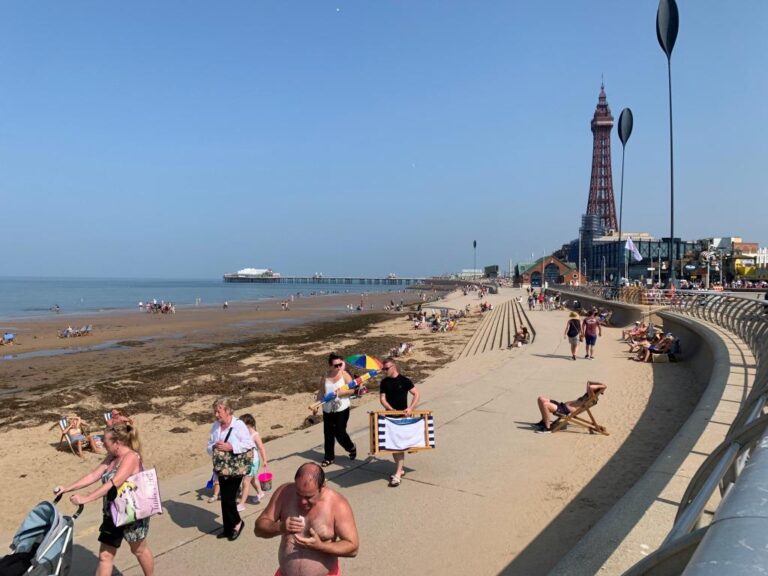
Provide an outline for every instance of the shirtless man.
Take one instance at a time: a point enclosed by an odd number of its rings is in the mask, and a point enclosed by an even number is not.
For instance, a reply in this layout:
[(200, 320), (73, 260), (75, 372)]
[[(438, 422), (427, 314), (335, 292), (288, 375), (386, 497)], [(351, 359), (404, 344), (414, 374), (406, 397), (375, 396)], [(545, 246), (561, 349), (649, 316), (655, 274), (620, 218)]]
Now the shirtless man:
[(560, 416), (567, 416), (574, 410), (580, 407), (589, 397), (590, 390), (596, 396), (603, 394), (607, 386), (601, 383), (589, 381), (587, 383), (587, 392), (576, 400), (565, 402), (561, 402), (540, 396), (537, 401), (542, 418), (540, 422), (535, 425), (536, 433), (546, 433), (550, 432), (550, 424), (551, 415)]
[(270, 538), (280, 535), (281, 539), (278, 554), (279, 568), (274, 576), (340, 576), (339, 557), (356, 557), (359, 545), (358, 534), (352, 510), (346, 499), (340, 494), (325, 485), (325, 475), (321, 467), (315, 463), (305, 463), (297, 470), (294, 482), (280, 486), (275, 492), (267, 506), (256, 521), (254, 532), (257, 537)]

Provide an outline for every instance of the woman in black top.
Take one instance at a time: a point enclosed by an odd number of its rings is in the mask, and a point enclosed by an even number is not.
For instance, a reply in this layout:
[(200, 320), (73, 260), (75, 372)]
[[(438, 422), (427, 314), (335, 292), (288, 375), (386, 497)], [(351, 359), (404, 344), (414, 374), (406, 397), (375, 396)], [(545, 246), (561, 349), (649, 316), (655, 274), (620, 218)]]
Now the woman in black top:
[(578, 318), (578, 314), (575, 312), (571, 312), (565, 328), (564, 337), (568, 338), (570, 345), (572, 358), (575, 362), (576, 359), (576, 355), (579, 342), (583, 337), (582, 328)]

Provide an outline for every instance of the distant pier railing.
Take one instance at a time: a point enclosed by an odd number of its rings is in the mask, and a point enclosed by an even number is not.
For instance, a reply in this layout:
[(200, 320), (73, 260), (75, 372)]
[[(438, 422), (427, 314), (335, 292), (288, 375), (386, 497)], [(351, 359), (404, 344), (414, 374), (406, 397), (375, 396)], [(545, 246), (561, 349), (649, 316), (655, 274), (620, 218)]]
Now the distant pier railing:
[(312, 284), (335, 285), (374, 285), (409, 286), (422, 283), (427, 279), (423, 278), (391, 278), (337, 277), (297, 276), (253, 276), (237, 274), (224, 274), (224, 282), (255, 283), (278, 284)]

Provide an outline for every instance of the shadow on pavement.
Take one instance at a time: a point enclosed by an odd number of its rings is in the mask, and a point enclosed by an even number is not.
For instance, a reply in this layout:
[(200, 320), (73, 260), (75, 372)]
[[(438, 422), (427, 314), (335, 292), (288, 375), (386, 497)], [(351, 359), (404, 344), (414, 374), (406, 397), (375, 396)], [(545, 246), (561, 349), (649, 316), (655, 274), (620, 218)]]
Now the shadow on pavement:
[[(206, 534), (212, 532), (220, 526), (217, 520), (218, 516), (218, 512), (210, 511), (200, 507), (172, 500), (163, 501), (163, 506), (168, 513), (173, 523), (182, 528), (196, 528), (202, 533)], [(220, 509), (220, 503), (210, 503), (210, 506), (215, 506), (217, 511)]]
[[(75, 543), (72, 548), (73, 554), (71, 568), (69, 574), (71, 576), (92, 576), (96, 571), (98, 564), (98, 557), (91, 551)], [(122, 576), (122, 574), (117, 568), (113, 567), (112, 576)], [(130, 550), (126, 550), (121, 553), (131, 555)]]

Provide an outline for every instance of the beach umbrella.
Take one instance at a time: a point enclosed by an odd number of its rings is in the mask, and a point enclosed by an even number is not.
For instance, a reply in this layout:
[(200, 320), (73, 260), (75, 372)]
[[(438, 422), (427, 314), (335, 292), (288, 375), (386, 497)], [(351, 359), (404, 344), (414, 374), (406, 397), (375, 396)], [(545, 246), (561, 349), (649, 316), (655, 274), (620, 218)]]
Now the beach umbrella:
[(357, 354), (347, 357), (345, 360), (346, 363), (352, 366), (367, 370), (373, 370), (380, 371), (382, 368), (382, 362), (372, 356), (364, 354)]

